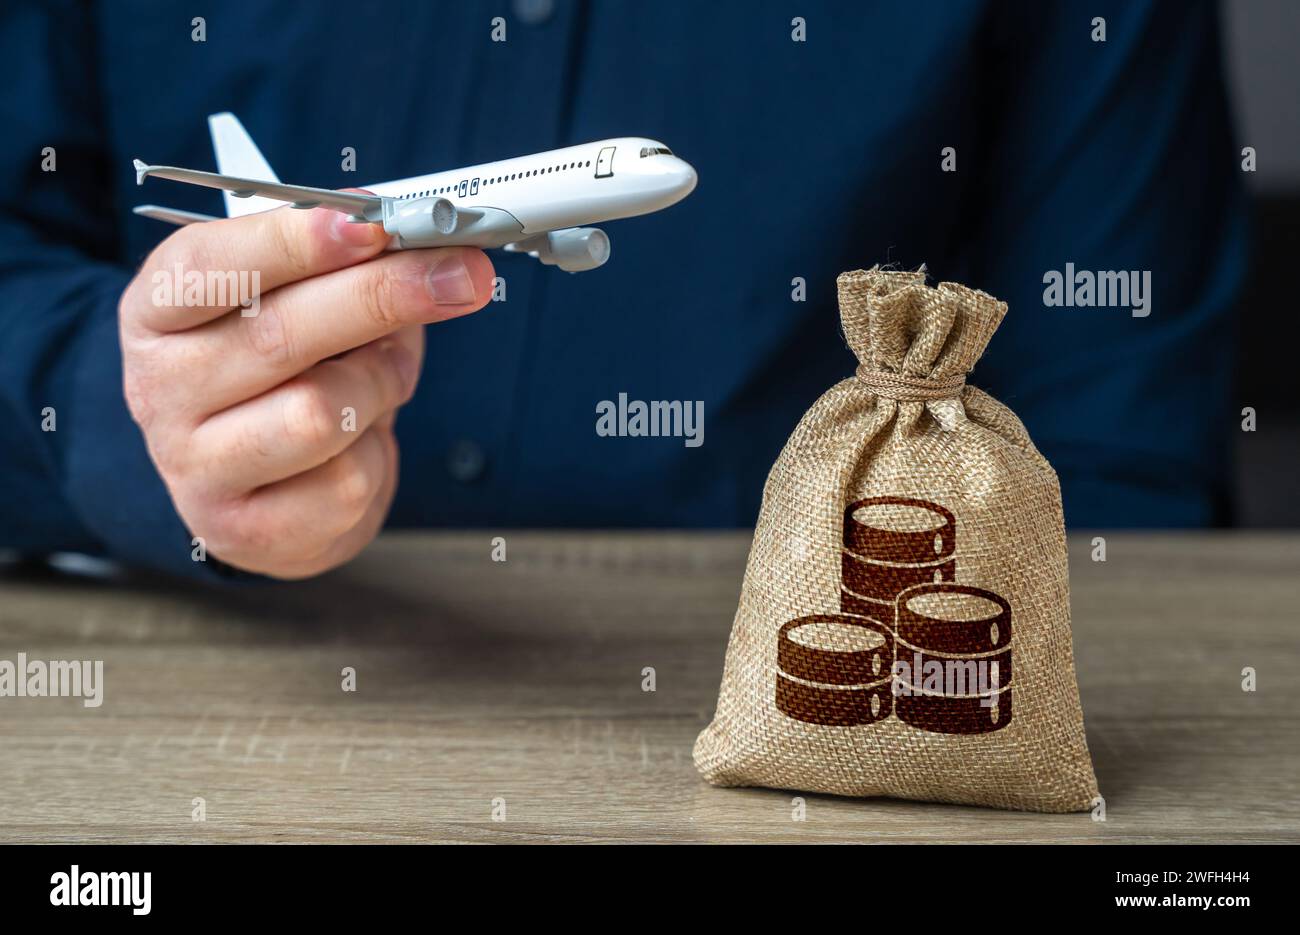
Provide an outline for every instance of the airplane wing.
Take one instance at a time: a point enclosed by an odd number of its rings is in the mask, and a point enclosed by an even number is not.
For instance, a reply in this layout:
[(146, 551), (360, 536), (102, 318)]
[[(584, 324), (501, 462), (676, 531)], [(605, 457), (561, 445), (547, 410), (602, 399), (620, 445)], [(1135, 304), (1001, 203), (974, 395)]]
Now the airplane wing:
[(229, 191), (236, 197), (262, 196), (289, 203), (296, 208), (309, 208), (322, 207), (348, 214), (356, 219), (377, 223), (383, 222), (383, 198), (379, 196), (240, 178), (202, 171), (166, 166), (150, 166), (137, 159), (134, 163), (138, 185), (142, 184), (145, 178), (151, 176)]
[[(498, 209), (455, 205), (447, 198), (400, 199), (355, 192), (346, 192), (287, 184), (167, 166), (151, 166), (135, 159), (136, 182), (141, 185), (146, 177), (153, 176), (227, 191), (239, 198), (259, 196), (287, 202), (294, 208), (325, 208), (345, 214), (354, 222), (381, 224), (395, 239), (393, 250), (448, 245), (493, 247), (503, 243), (502, 233), (512, 235), (520, 231), (519, 222), (507, 212)], [(137, 214), (181, 225), (214, 219), (209, 216), (151, 205), (135, 208)]]
[(207, 221), (216, 220), (215, 216), (155, 205), (140, 205), (132, 209), (135, 214), (180, 226)]

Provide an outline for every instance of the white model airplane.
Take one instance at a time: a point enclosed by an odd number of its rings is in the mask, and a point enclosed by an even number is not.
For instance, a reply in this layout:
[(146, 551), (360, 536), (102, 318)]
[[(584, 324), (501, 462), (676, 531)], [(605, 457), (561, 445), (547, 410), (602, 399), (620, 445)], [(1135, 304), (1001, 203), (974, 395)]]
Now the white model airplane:
[[(599, 267), (610, 258), (609, 238), (603, 231), (586, 225), (651, 213), (680, 201), (696, 187), (697, 172), (660, 142), (643, 138), (617, 138), (397, 181), (362, 186), (374, 195), (282, 184), (237, 118), (228, 112), (208, 117), (219, 173), (134, 162), (138, 185), (149, 175), (224, 190), (227, 216), (236, 217), (271, 209), (286, 201), (296, 208), (324, 207), (347, 214), (354, 223), (380, 223), (393, 238), (392, 249), (466, 245), (525, 253), (572, 273)], [(134, 213), (180, 225), (215, 219), (211, 216), (150, 205), (137, 206)]]

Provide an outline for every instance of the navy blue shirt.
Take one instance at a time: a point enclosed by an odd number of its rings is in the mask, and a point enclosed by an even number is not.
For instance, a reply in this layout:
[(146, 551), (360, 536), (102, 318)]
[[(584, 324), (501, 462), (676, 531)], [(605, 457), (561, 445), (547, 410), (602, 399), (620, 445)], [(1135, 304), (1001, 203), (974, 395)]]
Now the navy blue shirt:
[[(34, 552), (75, 548), (180, 571), (191, 570), (188, 539), (122, 399), (115, 304), (136, 263), (171, 229), (129, 213), (141, 201), (221, 214), (219, 193), (160, 181), (136, 189), (130, 160), (213, 169), (206, 114), (235, 111), (283, 180), (314, 186), (349, 187), (626, 134), (659, 138), (699, 170), (698, 190), (671, 210), (609, 225), (613, 259), (600, 270), (570, 276), (521, 256), (492, 254), (508, 296), (472, 316), (429, 327), (422, 383), (396, 423), (403, 460), (390, 526), (750, 526), (768, 468), (803, 411), (855, 365), (839, 334), (833, 282), (839, 272), (887, 261), (983, 289), (1010, 303), (1009, 314), (971, 378), (1018, 413), (1062, 479), (1067, 520), (1073, 526), (1197, 526), (1224, 519), (1231, 420), (1232, 305), (1245, 262), (1239, 157), (1230, 137), (1213, 4), (948, 2), (751, 4), (530, 2), (528, 18), (506, 2), (207, 2), (201, 9), (135, 0), (101, 4), (11, 0), (0, 14), (0, 53), (8, 75), (0, 112), (0, 466), (0, 545)], [(597, 435), (597, 405), (622, 393), (633, 399), (703, 401), (704, 443)], [(1150, 271), (1151, 312), (1044, 305), (1045, 272), (1076, 269)], [(192, 41), (193, 15), (205, 16), (206, 42)], [(342, 172), (342, 148), (355, 148), (357, 172)], [(507, 42), (491, 42), (496, 15), (506, 18)], [(806, 41), (792, 41), (794, 14), (806, 20)], [(44, 147), (53, 147), (58, 171), (41, 171)], [(41, 431), (45, 407), (54, 407), (57, 431)], [(808, 283), (806, 301), (793, 300), (796, 277)], [(1095, 41), (1094, 17), (1105, 17), (1106, 41)], [(956, 171), (943, 172), (945, 147), (954, 150)]]

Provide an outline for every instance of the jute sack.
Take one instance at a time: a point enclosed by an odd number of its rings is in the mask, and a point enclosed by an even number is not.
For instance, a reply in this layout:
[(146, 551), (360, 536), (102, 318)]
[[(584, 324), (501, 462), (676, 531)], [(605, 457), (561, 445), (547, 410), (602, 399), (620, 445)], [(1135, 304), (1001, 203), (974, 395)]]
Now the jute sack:
[(1066, 545), (1058, 480), (1012, 411), (964, 381), (1006, 312), (1005, 303), (957, 284), (926, 285), (924, 274), (876, 270), (842, 273), (837, 283), (844, 335), (861, 363), (855, 376), (829, 389), (804, 416), (769, 474), (727, 652), (716, 715), (696, 741), (694, 762), (708, 783), (724, 786), (752, 785), (857, 796), (884, 796), (1050, 812), (1088, 810), (1099, 794), (1085, 738), (1072, 655)]

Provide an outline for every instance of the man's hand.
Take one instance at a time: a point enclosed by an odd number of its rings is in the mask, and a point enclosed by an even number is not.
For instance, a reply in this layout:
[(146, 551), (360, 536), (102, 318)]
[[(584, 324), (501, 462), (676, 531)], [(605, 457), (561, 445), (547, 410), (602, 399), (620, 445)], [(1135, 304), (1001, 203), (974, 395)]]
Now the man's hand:
[[(397, 453), (392, 429), (396, 410), (414, 393), (423, 354), (423, 325), (474, 312), (489, 300), (494, 269), (481, 250), (457, 247), (381, 254), (389, 238), (377, 225), (348, 223), (342, 214), (322, 209), (307, 211), (286, 209), (186, 226), (160, 244), (122, 295), (119, 312), (126, 401), (182, 519), (213, 555), (238, 568), (282, 578), (305, 578), (341, 564), (357, 554), (380, 529), (396, 487)], [(184, 293), (159, 303), (159, 273), (174, 279), (176, 263), (184, 274), (260, 274), (260, 309), (254, 317), (242, 315), (237, 294), (218, 305), (188, 306)]]

